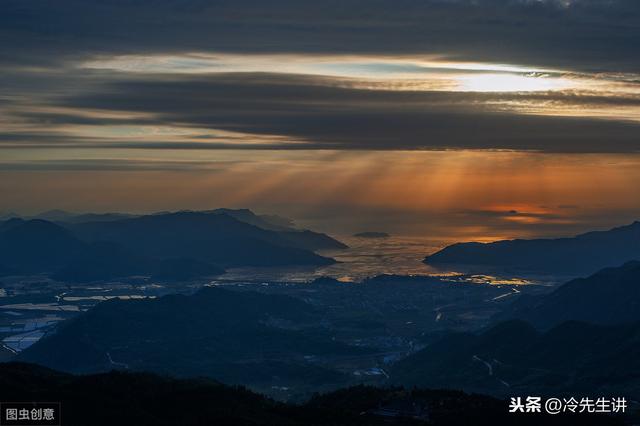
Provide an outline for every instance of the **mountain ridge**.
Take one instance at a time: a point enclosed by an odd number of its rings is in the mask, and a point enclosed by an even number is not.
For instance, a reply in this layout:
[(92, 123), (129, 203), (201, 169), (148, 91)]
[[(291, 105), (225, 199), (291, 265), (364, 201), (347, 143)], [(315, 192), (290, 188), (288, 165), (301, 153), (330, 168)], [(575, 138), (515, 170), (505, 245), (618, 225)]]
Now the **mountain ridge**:
[(587, 277), (574, 279), (560, 286), (548, 294), (537, 296), (526, 296), (517, 300), (504, 311), (496, 316), (495, 321), (513, 318), (522, 319), (543, 329), (551, 327), (564, 321), (574, 320), (609, 325), (640, 321), (640, 261), (630, 261), (618, 267), (605, 268)]
[[(11, 218), (0, 223), (0, 274), (17, 274), (46, 273), (58, 279), (76, 282), (101, 280), (132, 275), (149, 275), (171, 279), (188, 279), (221, 274), (226, 267), (304, 265), (314, 267), (332, 264), (336, 260), (316, 254), (316, 250), (331, 248), (345, 248), (345, 245), (327, 235), (311, 231), (286, 228), (279, 230), (264, 229), (237, 219), (224, 210), (216, 213), (189, 212), (162, 213), (143, 216), (107, 215), (106, 220), (91, 220), (87, 222), (54, 222), (42, 219)], [(189, 271), (182, 275), (175, 267), (180, 258)], [(52, 216), (70, 218), (66, 212), (48, 212)], [(243, 215), (259, 218), (248, 210), (242, 210)]]
[(601, 231), (590, 231), (576, 236), (552, 239), (524, 239), (502, 240), (488, 243), (466, 242), (453, 244), (425, 257), (424, 262), (431, 265), (449, 264), (504, 268), (522, 271), (566, 274), (575, 275), (590, 274), (606, 267), (619, 265), (627, 261), (640, 260), (640, 221), (634, 221), (633, 223)]

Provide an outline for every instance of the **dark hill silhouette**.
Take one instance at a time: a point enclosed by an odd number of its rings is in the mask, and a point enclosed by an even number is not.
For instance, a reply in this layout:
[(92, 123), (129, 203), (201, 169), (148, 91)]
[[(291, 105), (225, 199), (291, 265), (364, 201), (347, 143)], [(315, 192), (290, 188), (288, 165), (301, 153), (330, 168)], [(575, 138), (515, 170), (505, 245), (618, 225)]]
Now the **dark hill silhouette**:
[(43, 212), (31, 217), (27, 217), (30, 219), (39, 219), (61, 224), (68, 223), (78, 223), (100, 221), (107, 221), (124, 219), (139, 216), (133, 214), (109, 212), (107, 213), (78, 213), (55, 209)]
[(268, 231), (277, 231), (286, 245), (305, 249), (313, 251), (327, 249), (341, 249), (346, 248), (348, 246), (325, 234), (315, 232), (308, 230), (295, 229), (291, 220), (279, 216), (269, 215), (257, 215), (248, 209), (233, 209), (221, 208), (219, 209), (202, 212), (209, 214), (222, 214), (230, 216), (240, 221)]
[(627, 263), (620, 267), (604, 269), (588, 277), (572, 280), (559, 287), (551, 293), (540, 296), (523, 296), (511, 305), (505, 312), (500, 314), (496, 319), (517, 318), (525, 320), (541, 328), (547, 328), (569, 320), (582, 321), (601, 324), (613, 324), (640, 321), (640, 262), (633, 261)]
[(121, 213), (74, 213), (61, 210), (52, 210), (38, 214), (32, 219), (40, 219), (62, 224), (79, 224), (95, 222), (109, 222), (137, 218), (145, 216), (163, 216), (173, 214), (184, 214), (192, 213), (212, 215), (223, 215), (231, 217), (240, 222), (252, 225), (264, 230), (277, 232), (281, 234), (281, 242), (288, 246), (306, 249), (312, 251), (324, 249), (339, 249), (346, 248), (346, 245), (324, 234), (306, 230), (295, 229), (291, 220), (276, 215), (258, 215), (247, 209), (236, 209), (220, 208), (215, 210), (199, 211), (193, 211), (187, 210), (174, 213), (168, 212), (155, 213), (151, 215), (137, 215)]
[(51, 277), (57, 280), (78, 283), (105, 280), (136, 275), (144, 275), (151, 274), (154, 270), (155, 262), (146, 257), (132, 253), (113, 243), (95, 243), (86, 245), (85, 250), (56, 270)]
[(631, 260), (640, 260), (640, 221), (629, 225), (615, 228), (610, 230), (590, 232), (570, 238), (522, 240), (522, 239), (497, 241), (490, 243), (480, 243), (474, 242), (453, 244), (425, 258), (425, 263), (436, 265), (443, 264), (476, 265), (551, 273), (580, 275), (593, 273), (605, 267), (616, 266)]
[(349, 247), (327, 235), (308, 230), (291, 230), (278, 232), (281, 238), (287, 246), (288, 245), (314, 251), (316, 250), (337, 249), (343, 249)]
[(150, 276), (152, 280), (167, 282), (188, 281), (195, 279), (217, 276), (224, 273), (224, 269), (209, 263), (189, 258), (178, 258), (158, 259), (141, 256), (129, 251), (114, 243), (94, 243), (88, 245), (82, 253), (51, 275), (52, 278), (61, 281), (77, 283), (107, 280), (132, 276)]
[(28, 220), (12, 219), (0, 225), (0, 262), (6, 267), (21, 271), (32, 272), (51, 271), (81, 254), (86, 249), (86, 245), (65, 228), (43, 220)]
[(137, 217), (135, 215), (120, 213), (87, 213), (83, 214), (74, 215), (65, 219), (63, 222), (81, 223), (86, 222), (101, 222), (119, 220), (128, 218)]
[(15, 217), (16, 218), (11, 218), (6, 220), (2, 222), (0, 222), (0, 232), (3, 232), (22, 224), (26, 222), (25, 220), (21, 218)]
[(391, 370), (392, 379), (396, 383), (426, 387), (448, 387), (505, 396), (519, 394), (544, 394), (556, 396), (565, 394), (604, 395), (619, 394), (636, 397), (640, 396), (640, 323), (612, 326), (605, 326), (576, 322), (565, 322), (544, 333), (538, 332), (529, 324), (519, 321), (507, 321), (479, 334), (461, 333), (449, 334), (422, 350), (398, 362)]
[(164, 372), (185, 376), (206, 375), (228, 383), (238, 383), (250, 385), (289, 385), (293, 383), (342, 383), (345, 379), (342, 374), (308, 363), (304, 356), (351, 355), (366, 353), (363, 349), (352, 347), (333, 341), (328, 333), (317, 326), (322, 318), (311, 306), (297, 299), (287, 296), (232, 291), (219, 288), (204, 288), (193, 296), (173, 295), (144, 300), (110, 300), (99, 304), (87, 312), (61, 325), (55, 334), (44, 338), (20, 354), (17, 359), (33, 362), (64, 371), (81, 373), (107, 371), (113, 368), (125, 366), (131, 369)]
[(292, 222), (283, 218), (278, 220), (271, 216), (265, 215), (257, 215), (248, 209), (238, 209), (220, 208), (218, 209), (205, 211), (204, 213), (213, 214), (224, 214), (233, 217), (238, 220), (267, 230), (280, 231), (293, 230)]
[[(258, 215), (247, 209), (240, 209), (218, 208), (218, 209), (202, 211), (202, 213), (213, 214), (225, 214), (235, 218), (240, 221), (254, 225), (264, 229), (279, 231), (288, 230), (294, 230), (293, 221), (289, 219), (275, 215)], [(77, 223), (101, 221), (107, 221), (144, 216), (143, 214), (137, 214), (110, 212), (102, 213), (77, 213), (56, 209), (42, 212), (28, 219), (40, 219), (54, 222), (71, 223)], [(21, 217), (13, 212), (0, 215), (0, 220), (4, 220)], [(152, 213), (157, 215), (169, 214), (169, 211)], [(182, 210), (185, 212), (193, 212), (190, 210)]]
[(210, 214), (199, 212), (180, 212), (176, 213), (159, 214), (108, 222), (96, 222), (68, 225), (81, 238), (88, 241), (107, 241), (116, 243), (134, 252), (143, 253), (147, 256), (159, 258), (173, 258), (188, 257), (223, 266), (268, 266), (291, 265), (324, 265), (333, 263), (334, 260), (317, 255), (295, 243), (285, 234), (267, 230), (245, 223), (225, 214)]
[(38, 219), (27, 220), (19, 219), (11, 219), (0, 224), (0, 275), (39, 273), (49, 273), (52, 278), (62, 281), (75, 282), (88, 282), (137, 275), (150, 275), (160, 280), (174, 281), (182, 278), (186, 280), (198, 277), (219, 275), (225, 271), (221, 268), (195, 259), (182, 258), (179, 265), (176, 259), (152, 258), (133, 252), (115, 243), (86, 243), (75, 237), (73, 233), (58, 224)]
[[(75, 376), (58, 372), (31, 364), (9, 363), (0, 365), (0, 400), (5, 401), (61, 401), (63, 424), (70, 426), (86, 425), (103, 426), (121, 425), (126, 426), (196, 426), (213, 425), (292, 426), (419, 425), (425, 422), (404, 418), (390, 418), (373, 414), (381, 408), (395, 407), (402, 403), (423, 408), (432, 426), (492, 426), (512, 423), (514, 415), (508, 413), (507, 403), (487, 396), (468, 394), (456, 391), (389, 388), (385, 389), (363, 386), (354, 387), (314, 397), (306, 403), (298, 405), (279, 403), (242, 388), (225, 386), (208, 379), (181, 380), (145, 373), (111, 372), (97, 375)], [(622, 421), (609, 416), (583, 414), (571, 417), (566, 415), (548, 416), (523, 414), (518, 416), (518, 425), (538, 426), (542, 420), (549, 426), (571, 425), (594, 426), (622, 425)]]
[(19, 272), (18, 270), (10, 267), (5, 266), (0, 264), (0, 276), (8, 276), (18, 274)]
[[(48, 273), (58, 280), (76, 282), (104, 280), (133, 275), (149, 275), (157, 279), (178, 281), (221, 274), (224, 267), (309, 265), (315, 266), (332, 264), (335, 260), (312, 253), (315, 249), (345, 247), (341, 243), (324, 234), (287, 229), (282, 231), (266, 230), (236, 219), (224, 212), (208, 213), (189, 212), (167, 213), (136, 217), (121, 215), (98, 215), (105, 221), (97, 221), (95, 216), (85, 222), (74, 222), (79, 217), (55, 211), (52, 216), (67, 218), (70, 222), (55, 223), (39, 219), (13, 218), (0, 223), (0, 275), (39, 273)], [(247, 210), (243, 215), (259, 217)]]

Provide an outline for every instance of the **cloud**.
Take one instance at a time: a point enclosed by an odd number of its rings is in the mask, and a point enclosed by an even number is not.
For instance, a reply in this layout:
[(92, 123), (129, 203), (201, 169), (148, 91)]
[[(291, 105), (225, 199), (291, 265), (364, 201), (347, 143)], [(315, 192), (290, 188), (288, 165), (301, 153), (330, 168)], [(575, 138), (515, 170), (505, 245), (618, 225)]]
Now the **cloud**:
[[(86, 138), (87, 146), (96, 146), (166, 148), (228, 148), (232, 142), (235, 148), (292, 149), (500, 149), (554, 152), (634, 152), (640, 149), (639, 133), (640, 123), (573, 117), (546, 116), (497, 111), (487, 106), (499, 101), (508, 103), (540, 101), (544, 95), (510, 94), (504, 101), (504, 94), (449, 92), (373, 90), (337, 86), (326, 78), (250, 73), (207, 76), (175, 76), (171, 78), (119, 80), (105, 84), (101, 89), (58, 98), (57, 103), (68, 110), (82, 111), (87, 109), (106, 113), (127, 112), (145, 117), (138, 124), (200, 130), (180, 139), (174, 136), (167, 140), (139, 140), (123, 137)], [(549, 93), (549, 102), (564, 102), (578, 109), (592, 100), (571, 94)], [(80, 145), (82, 137), (69, 138), (65, 135), (16, 134), (16, 141), (32, 139), (43, 143), (48, 138), (60, 143), (76, 140)], [(62, 124), (100, 124), (96, 117), (87, 123), (85, 117), (76, 118), (72, 115), (45, 115), (45, 119)], [(246, 144), (223, 136), (207, 137), (207, 132), (231, 132), (246, 135)], [(27, 112), (21, 119), (40, 121), (43, 116)], [(11, 143), (12, 133), (5, 133), (0, 138)], [(267, 137), (253, 144), (251, 138)], [(136, 120), (127, 119), (122, 123), (135, 124)], [(115, 124), (112, 118), (104, 123)]]
[(36, 65), (73, 60), (79, 56), (132, 53), (201, 52), (288, 52), (406, 54), (443, 55), (457, 59), (545, 65), (592, 70), (638, 70), (637, 47), (640, 43), (640, 4), (635, 0), (584, 0), (562, 1), (500, 0), (326, 0), (321, 2), (308, 0), (221, 0), (214, 2), (198, 0), (173, 1), (69, 0), (62, 2), (50, 0), (5, 0), (0, 18), (0, 61), (9, 64)]
[[(0, 21), (0, 92), (0, 148), (267, 149), (367, 149), (380, 150), (497, 149), (554, 152), (637, 152), (639, 147), (640, 97), (637, 47), (640, 43), (640, 3), (633, 0), (598, 1), (458, 0), (330, 0), (323, 2), (297, 0), (147, 1), (5, 1)], [(593, 88), (501, 93), (453, 91), (442, 87), (423, 87), (434, 70), (415, 65), (420, 57), (451, 61), (485, 61), (512, 71), (494, 71), (534, 85), (547, 81), (544, 73), (516, 71), (499, 63), (531, 64), (558, 69), (552, 77), (593, 84)], [(141, 58), (136, 71), (86, 68), (87, 64), (117, 62), (120, 54)], [(423, 78), (418, 82), (408, 79), (395, 81), (366, 78), (373, 71), (391, 73), (403, 72)], [(354, 76), (322, 75), (337, 71), (312, 62), (330, 56)], [(236, 63), (225, 63), (231, 56), (254, 72), (223, 72), (210, 70), (217, 54), (221, 58), (220, 71), (233, 70)], [(147, 58), (169, 58), (169, 67), (160, 73), (148, 68)], [(169, 128), (176, 132), (139, 134), (126, 129)], [(180, 74), (180, 67), (207, 67), (205, 74)], [(316, 74), (299, 75), (284, 65), (301, 61), (299, 68)], [(375, 63), (348, 62), (365, 55), (377, 58)], [(388, 62), (389, 58), (411, 58), (402, 63)], [(453, 75), (452, 69), (437, 71)]]
[(165, 172), (178, 172), (201, 171), (214, 172), (223, 170), (227, 162), (203, 161), (186, 161), (152, 160), (112, 159), (98, 159), (50, 160), (33, 160), (6, 162), (0, 162), (0, 172), (31, 172), (35, 171), (52, 172), (60, 171), (61, 172), (92, 171), (142, 171)]

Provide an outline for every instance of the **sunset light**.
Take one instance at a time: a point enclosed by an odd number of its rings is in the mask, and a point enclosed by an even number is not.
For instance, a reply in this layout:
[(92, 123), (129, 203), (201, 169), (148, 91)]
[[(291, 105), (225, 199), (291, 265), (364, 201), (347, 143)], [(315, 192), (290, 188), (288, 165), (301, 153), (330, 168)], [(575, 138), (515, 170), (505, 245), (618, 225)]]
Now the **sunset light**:
[(501, 426), (640, 425), (640, 0), (2, 0), (0, 19), (0, 425), (103, 426), (384, 426)]

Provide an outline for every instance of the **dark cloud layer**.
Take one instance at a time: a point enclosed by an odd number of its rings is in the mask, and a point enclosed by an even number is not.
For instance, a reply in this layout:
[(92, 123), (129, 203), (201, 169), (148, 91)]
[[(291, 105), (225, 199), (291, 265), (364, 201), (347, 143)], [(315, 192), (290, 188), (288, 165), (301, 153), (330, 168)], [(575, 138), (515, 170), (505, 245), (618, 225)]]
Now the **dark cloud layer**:
[[(83, 109), (137, 113), (145, 113), (145, 119), (105, 119), (104, 124), (170, 125), (179, 127), (230, 131), (259, 135), (278, 135), (304, 144), (269, 143), (261, 147), (275, 149), (499, 149), (536, 150), (550, 152), (628, 152), (640, 150), (640, 125), (630, 122), (496, 112), (481, 106), (492, 100), (503, 99), (503, 94), (450, 92), (426, 92), (369, 90), (318, 84), (312, 78), (263, 74), (231, 74), (205, 78), (201, 77), (159, 78), (155, 80), (134, 79), (104, 84), (102, 89), (56, 99), (57, 105), (78, 110)], [(199, 143), (128, 143), (122, 140), (113, 146), (160, 148), (188, 148), (193, 147), (226, 148), (235, 140), (201, 135)], [(71, 114), (27, 113), (21, 118), (36, 124), (100, 124), (100, 118), (88, 118)], [(81, 142), (83, 138), (31, 133), (16, 136), (16, 141), (29, 139), (35, 142)], [(571, 95), (548, 95), (557, 101), (574, 102), (576, 108), (589, 100)], [(521, 101), (541, 95), (509, 95)], [(3, 134), (0, 139), (13, 142), (11, 134)], [(84, 140), (90, 145), (101, 142), (99, 138)], [(248, 143), (239, 148), (256, 148), (256, 144)], [(597, 98), (596, 103), (605, 101)]]
[(640, 63), (638, 48), (640, 44), (640, 2), (633, 0), (362, 0), (221, 0), (215, 1), (193, 0), (64, 0), (4, 0), (0, 17), (0, 58), (6, 63), (43, 63), (93, 54), (192, 51), (271, 52), (341, 52), (445, 54), (460, 59), (532, 64), (598, 70), (637, 70)]
[[(443, 55), (452, 60), (475, 60), (557, 67), (575, 70), (623, 73), (640, 70), (640, 2), (633, 0), (483, 0), (333, 0), (321, 1), (289, 0), (162, 0), (152, 1), (134, 0), (4, 0), (0, 17), (0, 98), (5, 119), (0, 135), (3, 146), (56, 146), (172, 148), (371, 149), (506, 149), (557, 152), (636, 152), (640, 146), (638, 124), (621, 120), (565, 117), (488, 107), (499, 103), (563, 104), (569, 112), (589, 106), (600, 108), (639, 108), (639, 96), (613, 96), (571, 92), (481, 93), (358, 88), (346, 81), (327, 77), (261, 73), (210, 74), (205, 76), (177, 75), (137, 75), (109, 70), (94, 70), (78, 67), (83, 61), (103, 55), (132, 54), (138, 55), (200, 52), (403, 55)], [(64, 130), (71, 126), (169, 126), (196, 130), (189, 140), (149, 141), (97, 132), (88, 136)], [(263, 142), (212, 137), (209, 133), (219, 130), (281, 138)], [(116, 116), (80, 114), (86, 110), (121, 113)], [(637, 77), (623, 74), (620, 79)]]
[(210, 173), (215, 172), (222, 168), (216, 162), (196, 161), (167, 161), (149, 160), (101, 159), (52, 160), (36, 160), (4, 163), (0, 162), (0, 171), (5, 172), (17, 171), (26, 172), (66, 172), (89, 171), (93, 172), (108, 171), (150, 171), (154, 172), (158, 171), (167, 172), (194, 171), (203, 170)]

